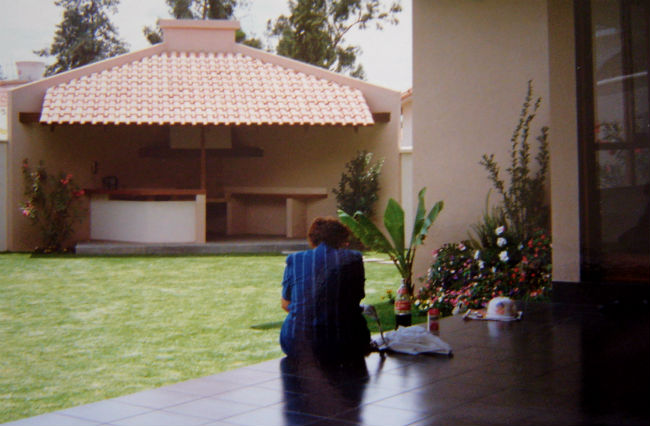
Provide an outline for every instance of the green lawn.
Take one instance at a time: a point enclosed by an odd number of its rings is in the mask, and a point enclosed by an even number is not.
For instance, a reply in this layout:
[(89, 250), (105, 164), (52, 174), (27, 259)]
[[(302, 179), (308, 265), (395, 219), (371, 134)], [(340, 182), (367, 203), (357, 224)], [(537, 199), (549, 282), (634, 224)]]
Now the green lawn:
[[(231, 256), (136, 257), (33, 256), (28, 254), (0, 254), (0, 423), (207, 375), (282, 356), (278, 343), (279, 328), (284, 317), (279, 301), (285, 255)], [(389, 264), (366, 263), (366, 303), (373, 303), (384, 313), (385, 329), (392, 328), (391, 308), (381, 299), (387, 289), (396, 290), (399, 280), (395, 267)]]

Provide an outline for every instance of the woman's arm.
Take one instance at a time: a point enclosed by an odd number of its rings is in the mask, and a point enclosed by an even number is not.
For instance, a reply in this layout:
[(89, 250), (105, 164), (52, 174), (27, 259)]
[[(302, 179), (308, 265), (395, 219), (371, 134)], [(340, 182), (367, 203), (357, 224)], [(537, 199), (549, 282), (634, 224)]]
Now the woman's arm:
[(281, 298), (281, 305), (283, 310), (287, 312), (289, 312), (289, 307), (290, 301), (283, 298)]

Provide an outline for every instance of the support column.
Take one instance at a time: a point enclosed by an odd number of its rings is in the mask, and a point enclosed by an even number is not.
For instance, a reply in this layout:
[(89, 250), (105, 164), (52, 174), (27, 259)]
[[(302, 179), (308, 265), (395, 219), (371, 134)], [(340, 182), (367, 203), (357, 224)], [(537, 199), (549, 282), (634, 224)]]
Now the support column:
[(306, 224), (306, 202), (293, 198), (286, 198), (286, 236), (289, 238), (305, 238), (307, 233)]
[(206, 243), (206, 194), (197, 194), (195, 200), (195, 215), (195, 232), (196, 230), (195, 241), (197, 243)]

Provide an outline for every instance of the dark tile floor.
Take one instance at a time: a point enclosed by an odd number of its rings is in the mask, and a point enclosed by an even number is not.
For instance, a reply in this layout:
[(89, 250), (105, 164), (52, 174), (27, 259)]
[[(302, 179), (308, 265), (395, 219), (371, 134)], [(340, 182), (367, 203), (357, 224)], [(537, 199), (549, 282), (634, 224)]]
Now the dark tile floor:
[(322, 369), (310, 364), (294, 365), (283, 358), (199, 379), (17, 421), (13, 425), (363, 425), (590, 425), (595, 424), (650, 425), (650, 325), (647, 305), (595, 307), (539, 304), (524, 306), (524, 318), (519, 322), (464, 321), (459, 316), (441, 320), (440, 337), (452, 345), (454, 356), (370, 355), (364, 364), (343, 370)]

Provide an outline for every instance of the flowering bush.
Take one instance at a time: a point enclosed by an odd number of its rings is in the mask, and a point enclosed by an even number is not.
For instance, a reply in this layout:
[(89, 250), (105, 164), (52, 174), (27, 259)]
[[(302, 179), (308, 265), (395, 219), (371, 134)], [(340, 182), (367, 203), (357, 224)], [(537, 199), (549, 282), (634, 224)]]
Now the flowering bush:
[(433, 262), (414, 303), (423, 311), (433, 307), (439, 308), (442, 315), (448, 315), (461, 301), (466, 307), (475, 309), (485, 307), (491, 298), (498, 296), (506, 296), (514, 299), (537, 300), (548, 298), (551, 284), (551, 244), (547, 233), (539, 229), (526, 241), (515, 245), (508, 240), (505, 226), (499, 226), (494, 231), (494, 244), (481, 249), (469, 248), (468, 242), (447, 244), (434, 252)]
[(428, 273), (428, 277), (429, 281), (440, 284), (444, 283), (445, 288), (460, 288), (473, 280), (476, 274), (476, 270), (479, 265), (472, 256), (470, 249), (463, 243), (456, 243), (444, 245), (433, 253), (434, 258), (434, 262)]
[(546, 231), (542, 231), (548, 227), (548, 209), (541, 200), (545, 199), (545, 185), (549, 162), (548, 141), (548, 127), (541, 127), (541, 134), (537, 138), (539, 151), (535, 157), (538, 167), (534, 175), (530, 165), (530, 145), (528, 141), (530, 126), (541, 104), (541, 98), (533, 99), (532, 82), (528, 81), (528, 88), (518, 121), (511, 139), (510, 166), (505, 170), (511, 179), (504, 180), (494, 155), (483, 155), (481, 163), (488, 171), (489, 179), (503, 199), (502, 203), (489, 209), (489, 192), (486, 201), (486, 208), (481, 222), (472, 226), (474, 233), (471, 241), (446, 245), (435, 251), (432, 265), (417, 296), (416, 304), (422, 309), (438, 307), (442, 313), (449, 312), (462, 303), (469, 308), (482, 308), (495, 296), (505, 296), (517, 299), (536, 299), (549, 297), (551, 278), (551, 244)]
[(388, 299), (388, 303), (393, 304), (395, 303), (395, 295), (392, 290), (388, 289), (386, 292), (385, 296), (382, 296), (381, 299), (383, 300)]
[(28, 198), (25, 202), (20, 204), (21, 213), (40, 229), (43, 243), (43, 247), (38, 250), (46, 252), (61, 251), (63, 242), (73, 233), (73, 224), (82, 218), (83, 210), (78, 206), (77, 199), (85, 193), (76, 185), (71, 174), (59, 173), (58, 177), (47, 173), (41, 162), (35, 170), (31, 169), (26, 158), (21, 166), (25, 185), (24, 195)]

